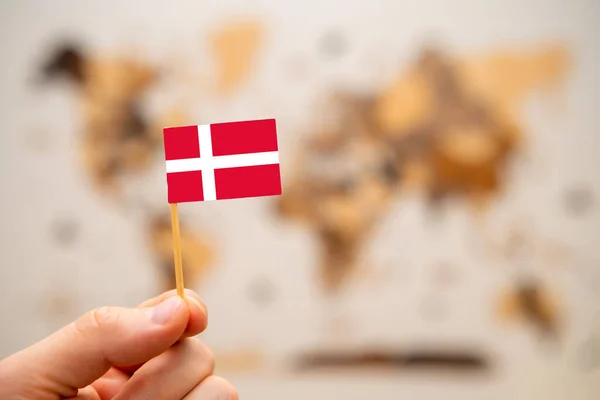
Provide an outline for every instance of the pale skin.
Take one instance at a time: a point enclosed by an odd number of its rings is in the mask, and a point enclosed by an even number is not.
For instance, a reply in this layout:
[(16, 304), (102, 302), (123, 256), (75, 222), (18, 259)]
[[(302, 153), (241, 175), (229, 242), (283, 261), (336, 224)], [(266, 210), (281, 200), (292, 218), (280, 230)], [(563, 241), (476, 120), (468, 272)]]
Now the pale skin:
[(154, 399), (159, 400), (237, 400), (238, 396), (234, 387), (224, 379), (213, 375), (214, 359), (210, 350), (195, 336), (205, 330), (207, 325), (207, 313), (205, 305), (196, 293), (186, 289), (184, 299), (171, 290), (134, 308), (104, 307), (87, 313), (75, 321), (37, 343), (0, 361), (0, 399), (15, 400), (27, 399), (130, 400)]

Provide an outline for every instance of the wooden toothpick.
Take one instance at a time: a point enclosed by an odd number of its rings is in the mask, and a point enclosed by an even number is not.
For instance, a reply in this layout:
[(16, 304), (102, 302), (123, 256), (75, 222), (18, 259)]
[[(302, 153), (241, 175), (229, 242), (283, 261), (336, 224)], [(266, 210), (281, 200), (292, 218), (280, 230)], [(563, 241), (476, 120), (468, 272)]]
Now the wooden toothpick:
[(171, 213), (172, 225), (173, 239), (174, 261), (177, 294), (182, 297), (184, 296), (183, 269), (182, 264), (181, 246), (180, 233), (178, 213), (178, 207), (177, 203), (171, 203)]

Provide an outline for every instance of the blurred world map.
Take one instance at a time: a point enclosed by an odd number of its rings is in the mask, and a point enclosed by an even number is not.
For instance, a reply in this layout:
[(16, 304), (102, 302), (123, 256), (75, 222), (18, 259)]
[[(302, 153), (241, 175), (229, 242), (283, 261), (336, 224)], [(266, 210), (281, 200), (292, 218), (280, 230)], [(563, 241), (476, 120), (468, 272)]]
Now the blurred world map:
[[(272, 117), (277, 118), (284, 195), (274, 198), (180, 205), (185, 284), (205, 297), (211, 314), (205, 340), (215, 348), (218, 369), (255, 376), (322, 371), (389, 371), (418, 368), (491, 374), (496, 381), (517, 381), (520, 371), (530, 370), (523, 392), (557, 399), (577, 385), (583, 398), (594, 390), (592, 376), (600, 373), (600, 299), (598, 181), (598, 117), (593, 105), (597, 99), (599, 50), (591, 50), (600, 8), (592, 1), (537, 10), (519, 6), (482, 5), (478, 12), (468, 0), (455, 7), (465, 11), (444, 17), (442, 3), (431, 2), (432, 11), (409, 11), (442, 22), (404, 27), (410, 7), (394, 3), (363, 13), (355, 3), (337, 19), (333, 0), (314, 22), (296, 6), (258, 5), (255, 12), (231, 12), (209, 5), (202, 26), (148, 27), (162, 15), (154, 5), (142, 16), (131, 6), (115, 6), (114, 18), (105, 17), (93, 27), (56, 21), (12, 46), (15, 61), (4, 77), (11, 99), (4, 95), (2, 112), (16, 132), (2, 143), (3, 162), (25, 172), (2, 175), (4, 187), (14, 188), (3, 199), (9, 222), (1, 235), (3, 252), (22, 272), (6, 267), (1, 279), (6, 302), (25, 295), (35, 300), (27, 306), (36, 321), (22, 324), (31, 333), (22, 337), (12, 330), (2, 349), (5, 353), (105, 301), (133, 304), (175, 286), (170, 216), (166, 199), (162, 127)], [(37, 1), (13, 9), (14, 21), (23, 20), (49, 7)], [(65, 8), (74, 20), (95, 14), (92, 4)], [(548, 383), (566, 371), (575, 376), (567, 383)], [(20, 273), (31, 278), (27, 286), (19, 287)], [(559, 359), (551, 370), (545, 360), (551, 355)], [(536, 20), (543, 28), (536, 30), (527, 24)], [(2, 29), (14, 33), (15, 21)], [(111, 24), (119, 34), (103, 32)], [(485, 26), (505, 26), (496, 33)], [(164, 19), (178, 20), (173, 10)]]

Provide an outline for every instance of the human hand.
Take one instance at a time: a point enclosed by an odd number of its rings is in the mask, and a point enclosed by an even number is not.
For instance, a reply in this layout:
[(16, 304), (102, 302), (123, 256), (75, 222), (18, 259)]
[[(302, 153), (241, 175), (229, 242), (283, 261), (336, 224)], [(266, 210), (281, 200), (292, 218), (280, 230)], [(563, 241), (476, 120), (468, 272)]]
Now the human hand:
[(214, 359), (212, 353), (200, 340), (190, 337), (203, 332), (207, 325), (207, 311), (200, 297), (192, 291), (186, 289), (185, 300), (170, 291), (143, 303), (136, 308), (103, 307), (90, 312), (34, 345), (10, 356), (0, 362), (0, 400), (34, 399), (127, 400), (148, 399), (191, 400), (237, 400), (237, 394), (233, 386), (223, 379), (212, 375), (214, 367)]

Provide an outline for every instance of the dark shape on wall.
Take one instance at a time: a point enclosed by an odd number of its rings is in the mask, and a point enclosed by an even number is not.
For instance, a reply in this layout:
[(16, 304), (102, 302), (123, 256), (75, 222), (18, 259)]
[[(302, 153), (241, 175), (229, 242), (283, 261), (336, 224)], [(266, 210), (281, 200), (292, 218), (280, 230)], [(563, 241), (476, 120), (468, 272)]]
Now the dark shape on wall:
[(474, 351), (418, 350), (402, 352), (380, 350), (382, 351), (362, 351), (343, 353), (317, 353), (303, 356), (295, 366), (299, 371), (310, 371), (324, 369), (349, 370), (353, 369), (360, 370), (370, 369), (413, 370), (447, 370), (467, 372), (487, 372), (491, 367), (491, 363), (486, 355)]
[(78, 237), (80, 233), (80, 225), (78, 221), (73, 219), (67, 218), (56, 219), (51, 225), (50, 228), (52, 238), (56, 244), (66, 247), (71, 245), (75, 242)]
[(321, 52), (325, 55), (331, 57), (337, 57), (341, 55), (346, 52), (348, 45), (347, 41), (343, 35), (339, 31), (332, 30), (323, 35), (320, 40), (319, 47)]
[(564, 203), (565, 207), (571, 215), (575, 215), (579, 216), (584, 215), (588, 212), (591, 211), (594, 205), (594, 195), (591, 189), (584, 187), (576, 187), (570, 189), (565, 192), (564, 197)]
[(250, 283), (247, 289), (247, 297), (250, 302), (259, 306), (267, 306), (273, 303), (275, 299), (276, 295), (276, 289), (272, 282), (267, 279), (264, 278), (260, 279), (256, 279)]
[(84, 56), (79, 46), (71, 43), (64, 43), (55, 50), (52, 55), (44, 64), (42, 68), (42, 74), (43, 78), (48, 79), (59, 77), (64, 77), (80, 83), (84, 80)]

